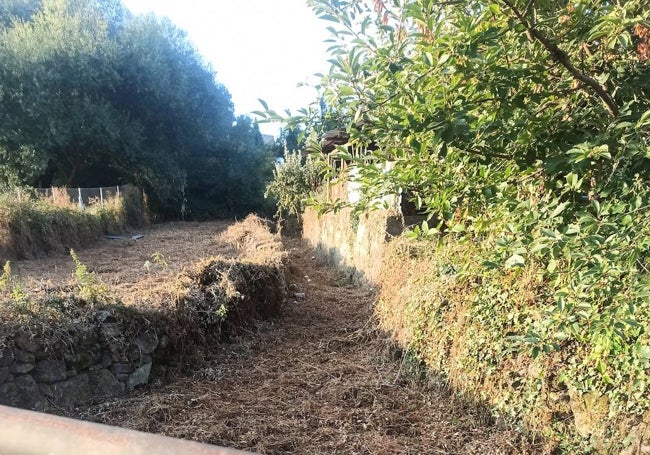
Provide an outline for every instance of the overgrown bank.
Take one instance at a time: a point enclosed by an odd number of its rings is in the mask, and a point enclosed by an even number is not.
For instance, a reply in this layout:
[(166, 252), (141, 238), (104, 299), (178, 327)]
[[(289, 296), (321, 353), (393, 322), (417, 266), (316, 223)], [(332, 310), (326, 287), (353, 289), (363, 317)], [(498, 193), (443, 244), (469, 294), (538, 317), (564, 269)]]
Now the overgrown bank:
[[(479, 246), (471, 247), (444, 242), (436, 248), (429, 243), (400, 240), (389, 245), (382, 280), (382, 296), (376, 308), (384, 329), (391, 331), (399, 343), (428, 365), (431, 369), (446, 378), (453, 387), (493, 406), (496, 412), (521, 429), (545, 436), (562, 453), (619, 453), (627, 448), (629, 454), (646, 445), (650, 415), (647, 411), (645, 377), (647, 373), (645, 360), (633, 345), (626, 349), (619, 349), (616, 357), (606, 357), (607, 345), (590, 340), (595, 322), (585, 323), (574, 336), (559, 333), (563, 325), (549, 312), (548, 295), (551, 291), (545, 286), (539, 265), (533, 264), (519, 270), (497, 270), (490, 273), (465, 273), (482, 253)], [(553, 346), (537, 348), (539, 342), (534, 328), (548, 325)]]
[[(608, 307), (593, 308), (592, 322), (575, 324), (566, 334), (561, 334), (563, 323), (551, 301), (555, 291), (548, 279), (549, 271), (534, 260), (516, 267), (485, 267), (485, 261), (496, 252), (493, 243), (460, 242), (451, 235), (433, 241), (398, 238), (384, 245), (386, 224), (374, 216), (354, 218), (345, 210), (318, 218), (313, 210), (307, 209), (305, 225), (307, 239), (329, 257), (338, 257), (342, 265), (356, 267), (356, 276), (372, 277), (379, 267), (383, 270), (377, 281), (382, 287), (376, 309), (382, 328), (392, 334), (398, 343), (437, 374), (446, 379), (453, 388), (493, 407), (495, 413), (521, 430), (544, 436), (548, 442), (547, 450), (558, 449), (561, 453), (620, 452), (631, 453), (647, 445), (648, 417), (645, 382), (647, 363), (642, 349), (648, 313), (640, 306), (634, 319), (624, 321), (630, 328), (639, 327), (641, 334), (629, 345), (607, 345), (604, 338), (597, 338), (602, 319), (608, 316)], [(619, 322), (614, 321), (612, 329), (625, 333)], [(366, 233), (362, 244), (358, 238), (359, 232)], [(336, 236), (331, 235), (331, 226), (336, 226)]]
[(54, 253), (64, 253), (70, 249), (84, 247), (96, 241), (104, 235), (122, 232), (127, 226), (136, 227), (146, 224), (146, 208), (142, 193), (138, 188), (129, 185), (122, 187), (121, 195), (79, 210), (78, 205), (71, 202), (65, 189), (53, 189), (54, 193), (51, 197), (43, 197), (24, 190), (19, 193), (10, 193), (0, 194), (0, 261), (18, 258), (27, 258)]

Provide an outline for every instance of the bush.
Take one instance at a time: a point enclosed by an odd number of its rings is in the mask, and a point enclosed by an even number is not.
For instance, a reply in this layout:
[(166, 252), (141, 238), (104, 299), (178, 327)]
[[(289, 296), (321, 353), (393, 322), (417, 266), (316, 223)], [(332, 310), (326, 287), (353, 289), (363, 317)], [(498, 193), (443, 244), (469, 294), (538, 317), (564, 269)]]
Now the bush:
[(275, 218), (280, 221), (292, 218), (297, 219), (304, 212), (305, 202), (311, 193), (316, 190), (322, 181), (321, 175), (322, 167), (322, 162), (312, 155), (305, 157), (299, 152), (293, 152), (285, 151), (284, 162), (276, 164), (273, 181), (268, 184), (265, 196), (275, 198), (277, 205)]

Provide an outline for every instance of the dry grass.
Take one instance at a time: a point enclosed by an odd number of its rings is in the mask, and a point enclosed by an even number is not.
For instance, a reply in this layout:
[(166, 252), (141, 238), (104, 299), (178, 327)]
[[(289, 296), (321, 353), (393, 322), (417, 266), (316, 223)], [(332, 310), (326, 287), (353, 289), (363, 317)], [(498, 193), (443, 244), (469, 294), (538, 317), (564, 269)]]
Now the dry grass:
[(77, 249), (88, 246), (97, 241), (105, 234), (122, 232), (126, 226), (137, 226), (146, 224), (145, 213), (146, 207), (140, 190), (131, 186), (125, 186), (121, 197), (113, 197), (105, 199), (104, 204), (94, 204), (81, 211), (76, 204), (71, 201), (65, 188), (52, 188), (50, 197), (42, 197), (27, 192), (21, 197), (11, 194), (0, 194), (0, 264), (7, 260), (39, 257), (54, 254), (61, 254), (72, 248)]
[[(230, 246), (217, 240), (217, 235), (228, 227), (230, 223), (222, 221), (205, 223), (169, 223), (153, 226), (146, 230), (129, 232), (124, 240), (113, 240), (103, 239), (89, 248), (77, 251), (79, 258), (91, 271), (95, 272), (110, 289), (111, 295), (128, 305), (158, 306), (174, 293), (176, 278), (182, 271), (201, 259), (231, 252)], [(59, 255), (50, 257), (12, 262), (12, 267), (30, 295), (36, 298), (50, 292), (55, 292), (66, 289), (73, 285), (74, 264), (69, 255)], [(141, 240), (130, 240), (130, 235), (138, 233), (146, 234)]]
[(242, 221), (232, 225), (225, 231), (218, 236), (218, 240), (223, 243), (230, 245), (233, 249), (235, 254), (239, 259), (243, 259), (254, 263), (275, 266), (279, 265), (286, 256), (280, 238), (278, 234), (272, 234), (269, 228), (269, 222), (260, 218), (255, 215), (250, 215)]
[(80, 414), (82, 418), (125, 427), (271, 454), (515, 454), (538, 453), (539, 448), (524, 441), (515, 432), (493, 426), (485, 412), (454, 396), (433, 380), (428, 387), (408, 374), (408, 363), (399, 357), (376, 327), (372, 314), (376, 291), (352, 285), (338, 272), (316, 263), (310, 250), (292, 241), (288, 276), (294, 292), (305, 293), (305, 298), (291, 299), (281, 319), (258, 324), (254, 330), (228, 344), (217, 345), (203, 364), (197, 364), (193, 375), (178, 376), (165, 385), (155, 385), (129, 397), (91, 407)]

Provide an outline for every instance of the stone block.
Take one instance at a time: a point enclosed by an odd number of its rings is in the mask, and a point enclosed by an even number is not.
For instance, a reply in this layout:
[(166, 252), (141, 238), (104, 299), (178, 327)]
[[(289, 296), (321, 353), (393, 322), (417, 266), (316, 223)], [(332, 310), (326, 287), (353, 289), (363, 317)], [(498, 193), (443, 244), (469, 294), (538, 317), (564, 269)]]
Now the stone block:
[(16, 336), (14, 340), (17, 347), (28, 352), (34, 353), (38, 351), (41, 347), (32, 335), (25, 332), (21, 332)]
[(67, 373), (66, 364), (64, 360), (45, 359), (47, 360), (42, 360), (36, 363), (36, 367), (34, 373), (34, 377), (37, 382), (52, 383), (62, 381), (67, 379)]
[(142, 356), (142, 351), (137, 347), (135, 347), (135, 348), (131, 350), (128, 357), (130, 361), (135, 363), (136, 364), (137, 364)]
[(0, 384), (0, 404), (7, 406), (14, 406), (18, 405), (18, 390), (17, 386), (13, 383), (6, 383), (4, 384)]
[(49, 398), (54, 398), (54, 392), (52, 387), (48, 384), (40, 383), (42, 384), (38, 384), (39, 390), (42, 395)]
[(95, 315), (95, 320), (101, 323), (108, 323), (115, 322), (116, 320), (112, 313), (110, 311), (106, 310), (100, 310), (102, 311), (98, 311)]
[(166, 335), (162, 335), (160, 338), (159, 342), (159, 346), (164, 349), (165, 348), (170, 344), (170, 338)]
[(75, 337), (78, 346), (91, 346), (95, 345), (98, 341), (98, 336), (94, 326), (92, 325), (80, 324), (76, 324), (74, 328), (75, 330)]
[(18, 348), (17, 348), (15, 349), (14, 350), (14, 357), (16, 361), (23, 363), (35, 363), (35, 358), (34, 354)]
[(110, 357), (111, 363), (128, 363), (129, 359), (127, 353), (123, 351), (116, 351), (111, 353)]
[(103, 398), (113, 397), (119, 395), (124, 392), (125, 385), (118, 380), (111, 372), (106, 369), (100, 370), (88, 373), (89, 381), (91, 392), (94, 397)]
[(152, 363), (146, 363), (129, 375), (126, 384), (128, 390), (133, 390), (136, 386), (148, 383), (149, 376), (151, 371)]
[(111, 356), (105, 353), (102, 355), (100, 363), (99, 363), (88, 368), (89, 371), (95, 371), (107, 368), (111, 366), (113, 362)]
[(100, 331), (102, 339), (109, 342), (121, 336), (122, 334), (121, 327), (116, 323), (106, 323), (101, 326)]
[(143, 354), (149, 354), (153, 353), (158, 346), (159, 342), (158, 335), (154, 332), (148, 332), (140, 334), (134, 339), (133, 344), (138, 347)]
[(6, 367), (10, 366), (13, 362), (14, 360), (14, 356), (13, 352), (10, 348), (6, 347), (0, 349), (0, 367)]
[(101, 351), (99, 345), (94, 345), (92, 346), (83, 346), (76, 352), (67, 354), (65, 357), (66, 363), (68, 367), (73, 368), (79, 371), (87, 369), (94, 365), (98, 364), (102, 358)]
[(44, 411), (48, 405), (48, 401), (40, 392), (38, 385), (32, 376), (28, 375), (20, 375), (15, 380), (15, 384), (17, 388), (18, 397), (18, 401), (15, 405), (28, 409), (38, 411)]
[(130, 374), (132, 373), (134, 369), (131, 365), (132, 364), (124, 363), (117, 363), (112, 365), (110, 369), (113, 374), (116, 375), (126, 374)]
[(9, 367), (0, 367), (0, 384), (2, 384), (10, 381), (11, 377), (12, 379), (9, 369)]
[(32, 364), (28, 363), (17, 362), (15, 362), (11, 365), (10, 370), (11, 374), (24, 374), (28, 373), (34, 369), (36, 367)]
[(54, 393), (54, 401), (58, 406), (69, 409), (87, 402), (92, 397), (88, 374), (82, 373), (67, 380), (51, 385)]

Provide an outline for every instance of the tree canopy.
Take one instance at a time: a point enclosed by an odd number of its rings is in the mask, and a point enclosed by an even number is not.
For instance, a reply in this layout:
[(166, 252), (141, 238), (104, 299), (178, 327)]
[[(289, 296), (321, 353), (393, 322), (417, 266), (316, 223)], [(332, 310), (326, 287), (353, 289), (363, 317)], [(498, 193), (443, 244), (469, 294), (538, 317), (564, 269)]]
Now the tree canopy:
[[(230, 95), (181, 30), (167, 20), (150, 15), (134, 16), (117, 0), (7, 0), (0, 7), (0, 180), (11, 184), (92, 186), (113, 185), (119, 181), (130, 182), (145, 188), (161, 212), (173, 216), (182, 212), (197, 215), (205, 209), (213, 214), (227, 206), (220, 201), (230, 184), (244, 184), (248, 182), (229, 182), (228, 160), (248, 146), (246, 158), (237, 162), (244, 170), (258, 165), (265, 155), (259, 141), (259, 131), (251, 126), (242, 135), (241, 121), (235, 119)], [(213, 195), (212, 209), (186, 198), (199, 193), (199, 189)], [(242, 200), (242, 207), (257, 204), (262, 194), (262, 189), (254, 197), (256, 202)], [(230, 203), (230, 212), (240, 210), (237, 203)]]

